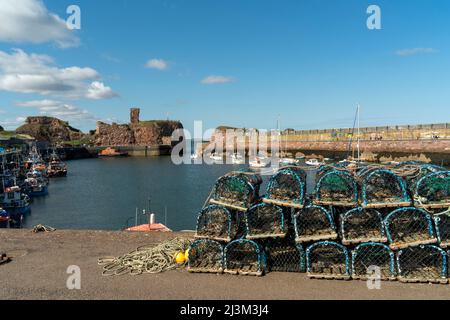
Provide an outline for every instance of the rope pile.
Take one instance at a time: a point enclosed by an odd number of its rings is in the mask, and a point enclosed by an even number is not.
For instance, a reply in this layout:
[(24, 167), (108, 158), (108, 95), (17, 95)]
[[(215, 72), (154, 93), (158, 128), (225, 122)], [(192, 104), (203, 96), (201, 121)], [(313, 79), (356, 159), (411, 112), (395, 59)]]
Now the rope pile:
[(105, 257), (98, 259), (98, 264), (103, 266), (103, 270), (102, 275), (107, 276), (115, 276), (128, 274), (133, 275), (139, 275), (145, 273), (149, 273), (153, 274), (176, 269), (186, 266), (183, 264), (177, 264), (175, 260), (176, 254), (189, 248), (191, 242), (187, 239), (181, 238), (175, 238), (161, 243), (155, 246), (151, 245), (142, 246), (131, 252), (120, 257)]
[(35, 233), (44, 232), (49, 233), (47, 232), (52, 232), (56, 231), (56, 229), (52, 227), (40, 224), (34, 227), (32, 231)]

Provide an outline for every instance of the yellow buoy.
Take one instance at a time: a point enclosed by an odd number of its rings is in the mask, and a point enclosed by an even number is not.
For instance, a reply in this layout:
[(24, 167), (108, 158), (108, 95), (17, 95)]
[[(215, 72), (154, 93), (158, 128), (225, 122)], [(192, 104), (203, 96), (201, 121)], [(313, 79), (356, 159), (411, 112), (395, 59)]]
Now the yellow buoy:
[(176, 263), (178, 264), (182, 264), (186, 262), (186, 258), (184, 253), (183, 252), (179, 252), (179, 254), (178, 252), (175, 258)]

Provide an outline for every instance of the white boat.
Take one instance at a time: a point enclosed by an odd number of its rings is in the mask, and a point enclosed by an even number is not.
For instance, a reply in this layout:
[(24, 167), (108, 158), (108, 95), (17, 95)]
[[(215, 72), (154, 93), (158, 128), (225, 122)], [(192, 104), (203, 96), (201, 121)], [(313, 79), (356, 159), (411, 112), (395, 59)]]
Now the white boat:
[(316, 159), (309, 159), (311, 160), (307, 160), (305, 163), (310, 166), (314, 166), (317, 167), (325, 164), (322, 162), (320, 162)]
[(243, 164), (245, 163), (245, 159), (241, 154), (237, 153), (231, 155), (232, 164)]
[(215, 153), (214, 153), (210, 156), (210, 160), (211, 159), (215, 162), (219, 162), (223, 161), (223, 156), (219, 155)]
[(267, 158), (263, 158), (257, 157), (249, 161), (249, 166), (253, 168), (266, 168), (270, 166), (270, 161), (267, 161)]
[(194, 155), (193, 153), (190, 157), (191, 160), (196, 160), (200, 157), (196, 152)]
[(279, 161), (280, 164), (283, 165), (297, 165), (300, 161), (296, 159), (290, 158), (281, 158)]

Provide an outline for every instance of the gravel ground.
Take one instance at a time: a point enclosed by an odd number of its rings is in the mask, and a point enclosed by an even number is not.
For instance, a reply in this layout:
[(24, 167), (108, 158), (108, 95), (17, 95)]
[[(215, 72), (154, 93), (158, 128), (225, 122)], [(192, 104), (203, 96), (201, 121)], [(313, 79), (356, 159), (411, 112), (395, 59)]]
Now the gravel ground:
[[(190, 234), (172, 233), (155, 233), (149, 234), (99, 231), (57, 231), (53, 233), (34, 234), (29, 230), (0, 230), (0, 252), (4, 252), (13, 257), (13, 261), (0, 267), (0, 299), (152, 299), (191, 299), (195, 300), (216, 299), (297, 299), (450, 299), (450, 285), (410, 284), (403, 284), (396, 282), (383, 282), (380, 290), (368, 290), (365, 281), (340, 281), (310, 280), (304, 274), (272, 273), (260, 278), (225, 275), (190, 274), (185, 271), (175, 271), (154, 275), (147, 274), (136, 276), (102, 277), (102, 267), (97, 265), (97, 258), (104, 256), (118, 256), (129, 252), (139, 246), (155, 243), (176, 236), (191, 236)], [(78, 265), (81, 270), (81, 290), (67, 290), (66, 281), (69, 276), (66, 272), (69, 265)]]

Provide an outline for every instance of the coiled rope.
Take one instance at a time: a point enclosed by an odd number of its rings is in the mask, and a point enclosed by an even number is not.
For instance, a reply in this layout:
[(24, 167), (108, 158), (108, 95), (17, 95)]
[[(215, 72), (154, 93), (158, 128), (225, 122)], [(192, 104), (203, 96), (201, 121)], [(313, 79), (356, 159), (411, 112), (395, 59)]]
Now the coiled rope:
[(186, 264), (177, 264), (175, 260), (176, 253), (183, 252), (189, 248), (190, 240), (182, 238), (175, 238), (161, 243), (155, 246), (151, 245), (142, 246), (131, 252), (120, 257), (104, 257), (98, 259), (98, 265), (103, 266), (102, 276), (113, 276), (129, 274), (132, 275), (139, 275), (145, 273), (149, 273), (153, 274), (184, 267)]
[(56, 229), (52, 227), (40, 224), (34, 227), (33, 230), (34, 233), (45, 232), (45, 233), (52, 232), (56, 231)]

